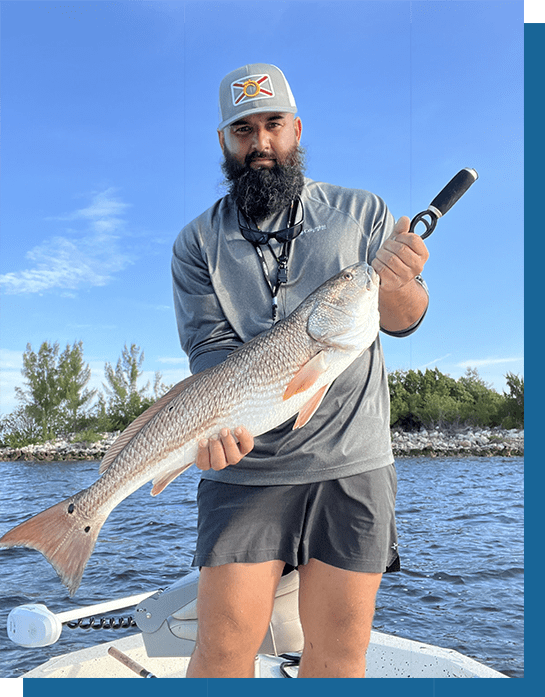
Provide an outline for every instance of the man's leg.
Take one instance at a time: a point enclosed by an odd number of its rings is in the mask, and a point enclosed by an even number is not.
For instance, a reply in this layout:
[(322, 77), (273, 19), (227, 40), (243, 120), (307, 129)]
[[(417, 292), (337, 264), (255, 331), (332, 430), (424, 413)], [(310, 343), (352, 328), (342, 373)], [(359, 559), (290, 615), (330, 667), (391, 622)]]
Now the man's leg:
[(299, 677), (312, 678), (365, 678), (365, 654), (368, 646), (375, 607), (375, 599), (382, 577), (381, 573), (362, 573), (336, 568), (311, 558), (307, 564), (299, 567), (300, 579), (300, 616), (305, 637), (305, 645), (299, 671)]
[(250, 678), (254, 676), (254, 659), (266, 633), (272, 612), (276, 589), (284, 567), (284, 562), (276, 560), (257, 564), (233, 563), (215, 567), (202, 567), (200, 576), (197, 605), (198, 621), (198, 633), (196, 646), (187, 671), (187, 678)]

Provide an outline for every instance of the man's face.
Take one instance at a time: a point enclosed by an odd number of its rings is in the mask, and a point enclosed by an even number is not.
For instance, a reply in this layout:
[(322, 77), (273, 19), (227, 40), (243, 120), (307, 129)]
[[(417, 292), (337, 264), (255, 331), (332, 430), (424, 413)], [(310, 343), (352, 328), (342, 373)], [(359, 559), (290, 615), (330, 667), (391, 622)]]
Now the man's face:
[(282, 164), (298, 145), (300, 141), (302, 129), (301, 120), (288, 113), (268, 112), (247, 116), (236, 121), (228, 126), (222, 131), (218, 131), (219, 140), (224, 154), (226, 149), (231, 156), (241, 165), (249, 164), (253, 169), (270, 168), (277, 163)]
[(304, 152), (299, 146), (301, 131), (301, 122), (290, 114), (280, 114), (276, 112), (270, 112), (241, 119), (218, 132), (225, 159), (222, 166), (229, 192), (239, 208), (249, 220), (260, 221), (284, 210), (301, 194), (304, 185), (303, 162)]

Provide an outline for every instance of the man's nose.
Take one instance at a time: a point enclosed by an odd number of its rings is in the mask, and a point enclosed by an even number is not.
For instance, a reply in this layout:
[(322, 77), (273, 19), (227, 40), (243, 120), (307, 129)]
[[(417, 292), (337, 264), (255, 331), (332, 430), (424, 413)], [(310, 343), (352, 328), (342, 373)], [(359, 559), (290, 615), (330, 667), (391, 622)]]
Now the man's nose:
[(252, 144), (255, 151), (259, 152), (263, 152), (269, 150), (270, 140), (269, 135), (266, 129), (262, 128), (256, 128), (253, 133)]

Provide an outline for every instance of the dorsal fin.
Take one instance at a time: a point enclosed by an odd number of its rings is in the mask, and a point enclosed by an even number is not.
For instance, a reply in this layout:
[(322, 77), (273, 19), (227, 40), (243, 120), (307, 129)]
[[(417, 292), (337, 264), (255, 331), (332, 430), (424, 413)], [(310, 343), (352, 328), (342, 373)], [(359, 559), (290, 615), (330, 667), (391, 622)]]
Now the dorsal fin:
[(211, 368), (191, 376), (177, 384), (131, 423), (119, 436), (106, 453), (99, 467), (99, 473), (103, 474), (109, 467), (118, 455), (141, 430), (165, 405), (169, 403), (182, 392), (205, 373)]

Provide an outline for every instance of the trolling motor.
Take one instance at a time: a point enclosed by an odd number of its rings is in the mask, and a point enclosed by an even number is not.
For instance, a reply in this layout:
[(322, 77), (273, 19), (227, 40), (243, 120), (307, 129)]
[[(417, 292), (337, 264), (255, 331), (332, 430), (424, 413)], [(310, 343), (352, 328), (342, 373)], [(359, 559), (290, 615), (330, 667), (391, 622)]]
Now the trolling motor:
[(414, 233), (417, 225), (421, 222), (425, 227), (425, 231), (420, 235), (423, 240), (431, 235), (434, 230), (438, 220), (441, 217), (462, 197), (478, 177), (476, 170), (469, 168), (464, 168), (449, 182), (433, 200), (427, 209), (418, 214), (411, 220), (409, 232)]
[[(95, 622), (95, 615), (131, 607), (141, 602), (157, 592), (153, 591), (102, 603), (91, 606), (79, 608), (56, 614), (49, 610), (44, 604), (38, 603), (25, 604), (14, 608), (9, 614), (7, 622), (7, 632), (9, 639), (20, 646), (29, 647), (42, 647), (50, 645), (58, 641), (64, 625), (71, 628), (80, 627), (84, 629), (115, 629), (134, 625), (132, 618)], [(91, 618), (88, 622), (84, 623), (82, 618)]]
[[(89, 629), (114, 629), (137, 626), (142, 632), (147, 655), (151, 657), (167, 657), (190, 656), (195, 646), (198, 622), (196, 603), (199, 577), (199, 570), (194, 570), (165, 589), (161, 589), (56, 614), (51, 611), (43, 604), (38, 603), (22, 605), (13, 609), (8, 616), (7, 631), (9, 639), (18, 645), (31, 648), (48, 646), (55, 643), (60, 637), (63, 627)], [(269, 627), (259, 652), (274, 655), (301, 651), (303, 647), (303, 637), (298, 608), (299, 573), (295, 570), (282, 577), (277, 588)], [(136, 606), (134, 615), (126, 620), (95, 620), (96, 615)]]

